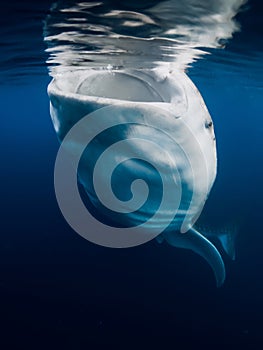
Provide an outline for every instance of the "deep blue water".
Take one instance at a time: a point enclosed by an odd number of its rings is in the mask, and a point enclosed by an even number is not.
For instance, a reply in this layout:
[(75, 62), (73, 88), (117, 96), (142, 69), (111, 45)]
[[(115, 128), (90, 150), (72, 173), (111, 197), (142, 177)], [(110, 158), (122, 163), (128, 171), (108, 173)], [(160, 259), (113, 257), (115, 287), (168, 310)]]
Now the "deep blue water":
[(11, 349), (29, 344), (35, 348), (68, 348), (73, 349), (115, 347), (128, 348), (134, 344), (137, 349), (150, 348), (156, 343), (163, 349), (178, 348), (195, 349), (201, 346), (214, 349), (261, 349), (263, 342), (262, 328), (263, 322), (263, 243), (261, 222), (263, 190), (262, 185), (263, 173), (262, 70), (263, 48), (261, 19), (262, 6), (258, 0), (249, 1), (244, 12), (237, 15), (242, 28), (227, 44), (224, 50), (210, 49), (211, 53), (193, 64), (188, 73), (200, 91), (213, 118), (217, 140), (219, 168), (216, 181), (201, 218), (210, 226), (220, 228), (235, 220), (241, 225), (236, 245), (237, 257), (234, 262), (224, 255), (227, 275), (225, 285), (217, 289), (209, 266), (196, 254), (153, 241), (138, 247), (118, 250), (97, 246), (81, 238), (68, 225), (61, 214), (56, 201), (53, 183), (54, 164), (59, 145), (49, 115), (49, 102), (46, 89), (50, 79), (45, 61), (47, 57), (43, 40), (43, 23), (52, 1), (42, 1), (9, 2), (1, 13), (0, 95), (1, 99), (1, 186), (0, 283), (0, 345), (2, 349)]

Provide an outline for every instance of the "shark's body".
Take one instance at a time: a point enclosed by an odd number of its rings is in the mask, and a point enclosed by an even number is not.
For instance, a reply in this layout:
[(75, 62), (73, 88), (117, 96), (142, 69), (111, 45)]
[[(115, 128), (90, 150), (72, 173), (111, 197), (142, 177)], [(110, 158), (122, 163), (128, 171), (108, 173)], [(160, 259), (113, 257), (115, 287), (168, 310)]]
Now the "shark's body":
[[(151, 164), (158, 166), (165, 175), (167, 167), (171, 167), (169, 160), (148, 148), (132, 146), (128, 150), (124, 149), (113, 154), (112, 158), (118, 167), (121, 157), (126, 157), (126, 153), (134, 155), (133, 160), (124, 164), (119, 172), (125, 174), (112, 181), (112, 187), (116, 189), (124, 203), (130, 203), (123, 186), (137, 179), (146, 176), (153, 187), (154, 194), (148, 202), (139, 209), (124, 216), (112, 212), (102, 205), (94, 189), (92, 175), (94, 163), (105, 147), (119, 139), (124, 139), (129, 137), (146, 139), (159, 144), (171, 154), (175, 161), (176, 171), (179, 175), (181, 188), (180, 205), (167, 231), (166, 215), (170, 214), (168, 208), (159, 213), (159, 219), (152, 222), (152, 228), (163, 228), (162, 238), (175, 247), (190, 249), (205, 258), (213, 269), (218, 287), (222, 284), (225, 278), (225, 268), (220, 254), (214, 245), (205, 237), (196, 230), (193, 226), (201, 212), (216, 176), (217, 161), (215, 139), (211, 117), (200, 94), (190, 79), (182, 72), (165, 72), (154, 70), (145, 72), (135, 71), (89, 71), (85, 73), (77, 72), (66, 74), (53, 80), (50, 84), (48, 90), (51, 103), (51, 115), (58, 136), (61, 141), (73, 125), (86, 115), (103, 107), (111, 105), (116, 106), (115, 114), (108, 118), (117, 118), (117, 124), (122, 125), (125, 121), (125, 116), (132, 112), (136, 122), (122, 128), (116, 128), (108, 137), (110, 141), (102, 135), (85, 153), (79, 168), (79, 178), (90, 198), (94, 206), (113, 222), (123, 225), (138, 225), (145, 221), (146, 217), (151, 217), (154, 210), (158, 209), (155, 204), (161, 194), (162, 188), (159, 184), (155, 169), (137, 160), (143, 156), (148, 155)], [(171, 203), (167, 203), (166, 208), (173, 207), (173, 201), (178, 195), (177, 186), (171, 187)], [(107, 171), (98, 174), (101, 187), (107, 182)], [(129, 208), (127, 204), (127, 213)]]

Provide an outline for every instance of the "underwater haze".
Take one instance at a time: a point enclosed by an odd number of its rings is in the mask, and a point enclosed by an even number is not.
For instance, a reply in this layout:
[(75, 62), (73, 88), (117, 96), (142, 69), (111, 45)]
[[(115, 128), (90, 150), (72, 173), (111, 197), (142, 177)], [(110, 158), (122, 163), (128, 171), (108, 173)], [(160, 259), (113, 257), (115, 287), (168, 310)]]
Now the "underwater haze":
[[(2, 145), (1, 188), (0, 279), (0, 349), (14, 349), (18, 346), (39, 349), (129, 348), (146, 349), (157, 346), (163, 349), (196, 349), (200, 347), (212, 349), (260, 349), (263, 345), (263, 231), (261, 226), (263, 189), (263, 123), (262, 119), (263, 67), (263, 53), (262, 4), (260, 0), (206, 0), (86, 1), (10, 1), (2, 5), (0, 16), (1, 30), (0, 85)], [(94, 97), (101, 93), (105, 99), (129, 101), (121, 105), (124, 110), (139, 109), (153, 116), (155, 105), (146, 111), (138, 102), (166, 102), (172, 85), (180, 96), (180, 84), (191, 84), (184, 101), (188, 107), (194, 99), (190, 92), (195, 90), (207, 121), (203, 130), (193, 128), (196, 139), (203, 148), (209, 171), (207, 189), (193, 192), (201, 193), (194, 228), (215, 245), (219, 262), (194, 248), (170, 239), (169, 232), (140, 245), (123, 249), (110, 248), (92, 243), (77, 234), (61, 213), (54, 186), (54, 168), (61, 141), (82, 112), (79, 100), (70, 94), (75, 88), (73, 79), (77, 79), (76, 92)], [(127, 222), (98, 204), (90, 186), (90, 173), (80, 164), (80, 193), (91, 213), (102, 220), (125, 227)], [(58, 96), (74, 110), (72, 121), (62, 117), (52, 104)], [(129, 200), (129, 192), (117, 186), (128, 182), (120, 167), (117, 172), (124, 180), (115, 184), (119, 196)], [(82, 78), (90, 76), (90, 72), (104, 76), (99, 85), (88, 86)], [(132, 80), (130, 86), (126, 76), (127, 71), (131, 77), (146, 76), (145, 90)], [(151, 166), (145, 172), (158, 196), (158, 176), (153, 180)], [(144, 204), (142, 213), (151, 216), (155, 208)], [(142, 219), (139, 212), (129, 217), (128, 225)], [(182, 193), (187, 203), (190, 185), (187, 181)], [(144, 163), (133, 163), (132, 168), (144, 173)], [(157, 141), (164, 150), (170, 144), (156, 136)], [(160, 81), (167, 81), (168, 89), (158, 90)], [(112, 75), (121, 77), (113, 87)], [(186, 106), (178, 99), (179, 113)], [(192, 170), (199, 176), (200, 166)], [(147, 135), (152, 141), (156, 134)], [(95, 148), (87, 157), (98, 152)], [(142, 132), (134, 127), (132, 133)]]

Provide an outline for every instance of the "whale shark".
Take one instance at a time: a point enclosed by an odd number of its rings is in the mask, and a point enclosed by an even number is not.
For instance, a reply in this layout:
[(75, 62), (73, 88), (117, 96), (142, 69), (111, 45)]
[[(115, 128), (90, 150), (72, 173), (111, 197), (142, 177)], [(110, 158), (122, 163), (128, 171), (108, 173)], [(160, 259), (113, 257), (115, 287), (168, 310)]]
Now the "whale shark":
[[(226, 0), (218, 1), (192, 0), (180, 1), (174, 0), (137, 2), (126, 0), (122, 2), (79, 2), (67, 0), (54, 3), (44, 25), (44, 39), (47, 44), (49, 71), (53, 78), (48, 87), (50, 102), (50, 112), (54, 127), (61, 145), (58, 154), (55, 170), (55, 186), (58, 203), (65, 218), (79, 234), (95, 243), (111, 247), (128, 247), (144, 243), (154, 238), (160, 243), (164, 241), (173, 246), (192, 250), (206, 260), (214, 272), (217, 286), (221, 286), (225, 279), (225, 267), (220, 253), (214, 244), (218, 243), (231, 259), (235, 259), (236, 229), (213, 230), (200, 227), (198, 220), (217, 176), (217, 155), (213, 122), (204, 101), (197, 88), (186, 73), (188, 66), (207, 53), (205, 48), (223, 48), (225, 43), (239, 27), (234, 17), (247, 0)], [(92, 206), (93, 215), (109, 226), (118, 227), (124, 232), (118, 236), (119, 241), (91, 236), (92, 227), (101, 236), (103, 229), (88, 225), (90, 231), (87, 235), (83, 223), (81, 232), (76, 228), (83, 219), (84, 210), (80, 205), (80, 197), (75, 201), (68, 195), (74, 182), (67, 182), (67, 174), (76, 180), (70, 169), (62, 166), (65, 153), (70, 155), (72, 164), (77, 168), (77, 178)], [(74, 216), (68, 217), (69, 212), (74, 211), (78, 211)], [(133, 232), (135, 236), (124, 236), (129, 232)], [(129, 231), (133, 226), (140, 230)], [(72, 13), (77, 14), (76, 18), (72, 19)]]
[[(79, 122), (85, 116), (96, 112), (97, 124), (103, 116), (105, 106), (116, 107), (112, 110), (106, 110), (107, 118), (116, 120), (116, 127), (105, 136), (105, 134), (97, 135), (97, 139), (83, 152), (78, 171), (78, 177), (95, 208), (113, 223), (125, 226), (138, 226), (149, 219), (148, 231), (160, 230), (163, 239), (173, 246), (189, 249), (202, 256), (213, 269), (218, 287), (223, 284), (225, 277), (225, 270), (222, 258), (215, 246), (193, 226), (202, 210), (216, 177), (217, 161), (215, 136), (211, 117), (199, 92), (191, 80), (182, 72), (166, 72), (156, 69), (142, 72), (137, 70), (123, 71), (94, 70), (69, 73), (53, 79), (48, 88), (51, 115), (59, 140), (62, 142), (72, 126)], [(131, 138), (149, 140), (150, 145), (133, 144), (113, 150), (110, 156), (114, 169), (121, 165), (111, 184), (113, 189), (121, 197), (118, 203), (121, 208), (112, 209), (112, 202), (104, 206), (95, 190), (93, 171), (96, 162), (106, 148), (118, 140)], [(130, 204), (128, 186), (137, 178), (143, 178), (146, 176), (153, 192), (146, 202), (143, 191), (136, 193), (137, 201), (143, 205), (134, 209)], [(99, 172), (96, 173), (97, 189), (106, 194), (103, 199), (107, 201), (108, 165), (106, 159)], [(162, 174), (162, 180), (168, 182), (168, 188), (171, 195), (164, 208), (160, 210), (157, 205), (162, 195), (163, 188), (158, 180), (157, 166)], [(174, 161), (171, 166), (169, 157), (165, 158), (151, 147), (152, 143), (161, 144)], [(170, 165), (172, 172), (178, 175), (177, 181), (167, 180), (167, 169)], [(80, 145), (71, 141), (69, 152), (74, 153)], [(156, 210), (159, 215), (153, 220), (149, 220)], [(133, 122), (127, 124), (129, 114), (133, 115)], [(87, 133), (94, 133), (87, 123)], [(179, 203), (178, 208), (173, 212), (174, 203)], [(123, 162), (128, 156), (132, 161)], [(148, 158), (148, 162), (141, 161)]]

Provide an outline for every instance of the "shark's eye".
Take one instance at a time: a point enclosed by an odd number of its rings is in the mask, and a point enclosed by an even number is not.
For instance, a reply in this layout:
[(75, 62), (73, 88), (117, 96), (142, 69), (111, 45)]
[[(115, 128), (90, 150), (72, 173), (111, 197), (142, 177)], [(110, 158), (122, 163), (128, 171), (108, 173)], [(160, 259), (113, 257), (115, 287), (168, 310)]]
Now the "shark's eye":
[(211, 129), (213, 125), (212, 121), (211, 120), (207, 120), (205, 123), (205, 127), (208, 129)]

